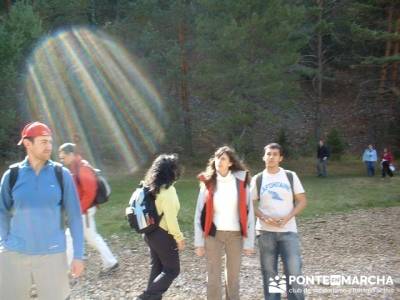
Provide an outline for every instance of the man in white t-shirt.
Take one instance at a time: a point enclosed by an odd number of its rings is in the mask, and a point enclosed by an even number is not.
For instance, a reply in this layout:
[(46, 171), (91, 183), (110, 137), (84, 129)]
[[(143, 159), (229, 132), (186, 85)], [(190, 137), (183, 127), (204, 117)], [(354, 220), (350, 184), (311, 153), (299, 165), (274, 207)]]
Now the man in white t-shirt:
[[(279, 165), (283, 159), (281, 146), (276, 143), (270, 143), (265, 148), (265, 153), (263, 159), (265, 163), (265, 170), (253, 177), (250, 188), (252, 201), (255, 201), (254, 205), (255, 213), (257, 217), (256, 229), (259, 234), (260, 260), (263, 279), (264, 291), (265, 299), (280, 299), (281, 292), (287, 291), (288, 299), (304, 299), (303, 287), (291, 279), (302, 274), (301, 268), (302, 264), (300, 244), (295, 218), (306, 206), (306, 198), (304, 189), (296, 173), (282, 169)], [(278, 277), (278, 259), (280, 255), (284, 267), (285, 277)]]

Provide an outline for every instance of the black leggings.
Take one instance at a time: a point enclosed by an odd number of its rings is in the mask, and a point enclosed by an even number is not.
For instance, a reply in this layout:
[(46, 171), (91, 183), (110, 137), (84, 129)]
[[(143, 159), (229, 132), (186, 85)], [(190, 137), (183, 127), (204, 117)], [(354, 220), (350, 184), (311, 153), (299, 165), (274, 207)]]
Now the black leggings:
[(386, 173), (387, 174), (391, 177), (393, 177), (393, 173), (390, 169), (389, 165), (390, 165), (389, 161), (385, 161), (383, 162), (382, 163), (382, 177), (386, 177)]
[(161, 228), (160, 228), (149, 234), (145, 235), (145, 240), (150, 249), (151, 259), (151, 269), (147, 289), (139, 297), (139, 299), (148, 300), (157, 300), (162, 299), (162, 295), (169, 287), (180, 272), (180, 265), (179, 254), (176, 242), (173, 237)]

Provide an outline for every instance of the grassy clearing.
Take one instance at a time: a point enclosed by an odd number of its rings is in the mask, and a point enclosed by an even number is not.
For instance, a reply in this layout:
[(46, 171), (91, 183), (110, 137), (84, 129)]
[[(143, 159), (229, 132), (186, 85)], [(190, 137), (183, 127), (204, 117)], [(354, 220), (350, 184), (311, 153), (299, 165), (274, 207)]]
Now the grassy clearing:
[[(286, 162), (283, 167), (296, 171), (300, 177), (306, 190), (308, 201), (308, 206), (300, 218), (308, 218), (329, 213), (350, 211), (355, 209), (375, 207), (388, 207), (400, 205), (400, 176), (384, 180), (378, 174), (373, 178), (366, 177), (364, 167), (357, 159), (348, 158), (339, 162), (331, 162), (328, 168), (329, 178), (316, 178), (315, 173), (315, 160), (308, 158), (300, 160)], [(124, 211), (132, 192), (142, 177), (142, 174), (136, 176), (114, 177), (111, 181), (113, 192), (111, 200), (100, 208), (97, 215), (97, 220), (99, 231), (107, 236), (113, 234), (122, 235), (127, 234), (130, 230), (124, 217)], [(181, 204), (181, 209), (179, 218), (184, 232), (191, 235), (193, 230), (193, 217), (198, 191), (198, 183), (194, 175), (201, 170), (193, 170), (189, 175), (189, 171), (176, 185)], [(262, 162), (253, 168), (254, 174), (263, 168)]]

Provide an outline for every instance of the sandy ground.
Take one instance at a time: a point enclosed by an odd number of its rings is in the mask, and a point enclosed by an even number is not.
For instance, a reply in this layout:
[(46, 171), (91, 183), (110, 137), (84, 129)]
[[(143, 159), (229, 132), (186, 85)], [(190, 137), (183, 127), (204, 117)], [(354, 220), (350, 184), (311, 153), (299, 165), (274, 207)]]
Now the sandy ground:
[[(392, 278), (393, 285), (366, 285), (348, 284), (341, 286), (331, 285), (323, 282), (306, 285), (307, 290), (306, 299), (400, 299), (400, 207), (360, 210), (349, 213), (331, 215), (298, 222), (302, 245), (304, 275), (310, 276), (325, 275), (338, 275), (358, 277), (367, 276), (384, 276)], [(142, 292), (146, 285), (149, 272), (149, 257), (147, 248), (144, 242), (140, 240), (135, 242), (131, 239), (112, 236), (108, 242), (115, 253), (119, 257), (120, 267), (116, 272), (107, 276), (99, 276), (101, 265), (99, 255), (89, 249), (88, 254), (86, 275), (74, 285), (71, 299), (133, 299)], [(192, 242), (189, 238), (187, 248), (181, 255), (181, 273), (162, 299), (205, 299), (206, 283), (205, 260), (194, 255)], [(241, 299), (263, 299), (262, 284), (258, 252), (253, 257), (243, 257), (241, 276)]]

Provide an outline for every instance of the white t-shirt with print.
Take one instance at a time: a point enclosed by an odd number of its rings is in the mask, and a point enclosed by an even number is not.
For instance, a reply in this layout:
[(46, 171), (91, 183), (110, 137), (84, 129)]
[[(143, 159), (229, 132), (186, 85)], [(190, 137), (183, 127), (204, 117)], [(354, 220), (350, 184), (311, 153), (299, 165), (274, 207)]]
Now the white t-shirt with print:
[[(278, 172), (274, 174), (269, 174), (266, 169), (263, 171), (261, 188), (260, 199), (258, 207), (261, 212), (270, 217), (277, 218), (283, 217), (289, 214), (293, 209), (293, 195), (290, 184), (284, 169), (280, 168)], [(295, 217), (293, 217), (284, 227), (280, 227), (269, 225), (257, 218), (256, 230), (262, 230), (276, 232), (297, 232)], [(303, 187), (296, 173), (292, 171), (293, 177), (294, 194), (300, 194), (305, 192)], [(259, 198), (256, 184), (256, 177), (253, 177), (250, 188), (252, 200), (256, 200)]]

